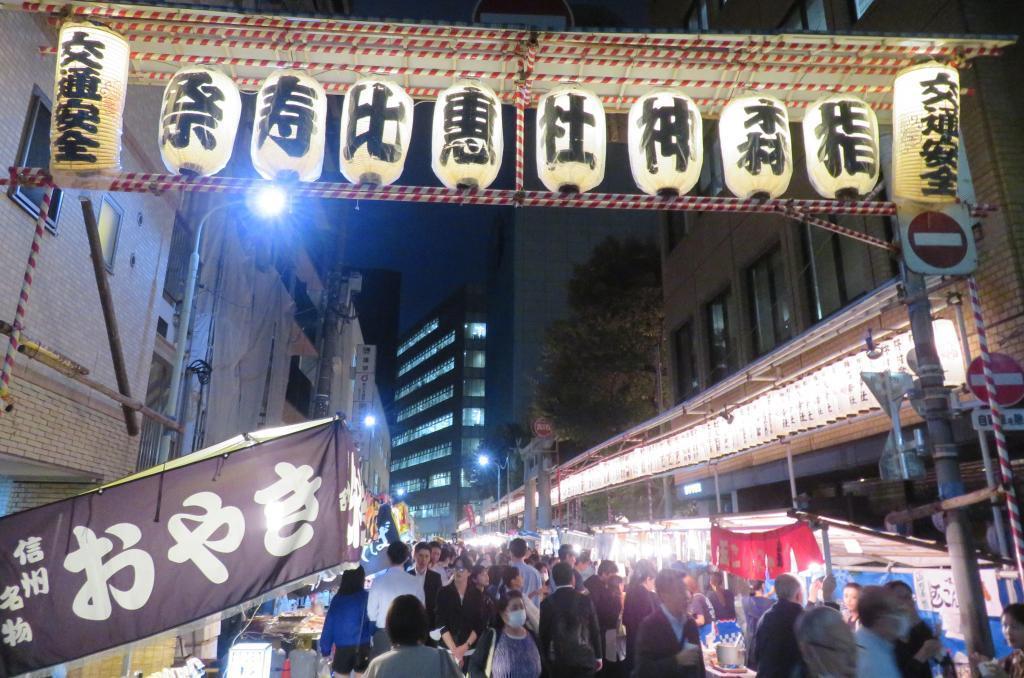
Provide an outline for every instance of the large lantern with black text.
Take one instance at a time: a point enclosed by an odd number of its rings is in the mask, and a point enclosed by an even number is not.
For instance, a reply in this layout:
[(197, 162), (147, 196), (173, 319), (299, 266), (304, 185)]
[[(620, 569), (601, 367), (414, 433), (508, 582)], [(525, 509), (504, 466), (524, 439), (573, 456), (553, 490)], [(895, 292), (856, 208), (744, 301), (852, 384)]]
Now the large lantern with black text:
[(958, 173), (960, 89), (958, 72), (955, 68), (934, 62), (929, 62), (904, 69), (896, 76), (894, 84), (893, 133), (893, 197), (925, 203), (954, 202), (957, 197)]
[(120, 157), (123, 113), (126, 95), (129, 64), (129, 45), (125, 39), (107, 28), (91, 24), (67, 22), (61, 26), (58, 40), (52, 121), (50, 132), (50, 169), (56, 174), (63, 172), (84, 173), (120, 170)]
[(840, 94), (821, 99), (807, 109), (802, 125), (807, 169), (811, 184), (820, 195), (828, 199), (853, 198), (870, 193), (877, 183), (879, 176), (879, 135), (876, 115), (867, 103), (855, 96)]
[(264, 80), (257, 95), (255, 117), (251, 146), (251, 154), (254, 167), (265, 179), (289, 181), (314, 181), (321, 175), (326, 137), (326, 95), (320, 83), (302, 71), (285, 69), (274, 72)]
[(788, 115), (783, 103), (773, 96), (757, 94), (733, 99), (722, 111), (719, 124), (719, 132), (725, 182), (730, 191), (740, 198), (774, 198), (783, 194), (788, 187), (793, 172), (792, 149)]
[(435, 104), (432, 129), (432, 170), (447, 188), (485, 188), (493, 182), (499, 171), (503, 148), (502, 125), (500, 101), (490, 87), (471, 81), (462, 81), (440, 93)]
[(355, 184), (389, 185), (398, 179), (403, 171), (412, 132), (413, 118), (413, 101), (403, 88), (385, 79), (372, 77), (358, 80), (347, 91), (341, 117), (340, 169), (346, 178)]
[(650, 92), (641, 97), (631, 106), (628, 116), (628, 142), (630, 166), (634, 180), (639, 188), (650, 195), (673, 196), (688, 193), (699, 179), (703, 158), (703, 133), (700, 112), (693, 100), (679, 91), (664, 89)]
[(241, 103), (239, 91), (233, 80), (219, 69), (201, 65), (185, 67), (176, 72), (165, 89), (161, 111), (159, 140), (162, 159), (168, 170), (174, 173), (210, 176), (222, 170), (230, 160), (240, 119)]
[(600, 100), (596, 95), (575, 85), (568, 85), (555, 89), (541, 97), (537, 108), (536, 141), (537, 169), (540, 180), (549, 190), (570, 193), (584, 192), (593, 189), (603, 180), (605, 168), (606, 144), (606, 126), (604, 109)]

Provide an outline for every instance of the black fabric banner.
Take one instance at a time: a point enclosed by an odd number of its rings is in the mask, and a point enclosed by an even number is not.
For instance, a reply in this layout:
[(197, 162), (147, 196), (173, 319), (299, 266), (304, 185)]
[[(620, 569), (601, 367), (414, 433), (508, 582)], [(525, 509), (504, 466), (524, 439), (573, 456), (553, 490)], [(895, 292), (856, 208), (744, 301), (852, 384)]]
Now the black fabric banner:
[(364, 492), (358, 473), (358, 458), (341, 423), (329, 422), (241, 449), (0, 519), (0, 678), (45, 668), (167, 631), (232, 607), (321, 570), (359, 560), (362, 535), (361, 522)]

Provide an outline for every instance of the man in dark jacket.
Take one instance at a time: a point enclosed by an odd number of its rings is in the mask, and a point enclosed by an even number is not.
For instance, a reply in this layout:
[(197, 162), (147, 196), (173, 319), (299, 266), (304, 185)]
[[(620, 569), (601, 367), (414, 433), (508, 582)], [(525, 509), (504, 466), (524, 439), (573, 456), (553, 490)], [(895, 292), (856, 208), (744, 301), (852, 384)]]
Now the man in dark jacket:
[(415, 547), (413, 564), (409, 571), (410, 575), (418, 577), (422, 584), (424, 595), (424, 604), (426, 609), (431, 630), (437, 628), (436, 619), (436, 604), (439, 592), (442, 587), (441, 576), (430, 568), (431, 560), (431, 545), (427, 542), (419, 542)]
[(801, 586), (796, 578), (787, 574), (781, 574), (775, 581), (775, 588), (778, 600), (762, 617), (758, 625), (755, 638), (756, 655), (748, 664), (757, 670), (758, 678), (789, 678), (802, 662), (801, 656), (796, 639), (795, 626), (797, 620), (803, 611)]
[(705, 671), (698, 627), (688, 613), (690, 601), (688, 590), (679, 571), (668, 569), (660, 571), (654, 581), (659, 603), (653, 612), (641, 623), (635, 647), (636, 654), (632, 678), (703, 678)]
[(549, 662), (552, 676), (570, 676), (582, 678), (592, 677), (602, 666), (602, 645), (598, 620), (590, 597), (575, 591), (572, 565), (562, 561), (552, 568), (551, 574), (556, 590), (542, 602), (540, 608), (540, 649), (543, 659)]
[(611, 590), (609, 583), (610, 578), (618, 573), (618, 567), (612, 560), (602, 560), (596, 573), (587, 579), (584, 584), (592, 599), (597, 615), (600, 629), (603, 633), (608, 630), (617, 629), (622, 608), (622, 601), (621, 596)]

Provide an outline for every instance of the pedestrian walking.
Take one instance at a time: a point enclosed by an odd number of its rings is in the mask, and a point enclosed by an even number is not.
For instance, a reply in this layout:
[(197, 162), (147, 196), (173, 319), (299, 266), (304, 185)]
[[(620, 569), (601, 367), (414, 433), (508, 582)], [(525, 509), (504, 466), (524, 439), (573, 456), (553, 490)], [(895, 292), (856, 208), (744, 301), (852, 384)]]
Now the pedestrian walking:
[(706, 598), (710, 603), (715, 621), (736, 621), (735, 593), (725, 587), (724, 576), (722, 572), (715, 572), (710, 575), (710, 583)]
[(688, 614), (690, 603), (690, 594), (680, 572), (669, 568), (658, 573), (655, 584), (659, 606), (641, 623), (635, 645), (636, 653), (632, 678), (704, 678), (705, 669), (698, 628), (695, 621)]
[(388, 635), (385, 631), (385, 624), (392, 602), (399, 596), (408, 594), (416, 597), (422, 605), (424, 598), (424, 589), (420, 581), (406, 572), (404, 566), (409, 556), (409, 548), (404, 542), (394, 542), (388, 546), (387, 557), (391, 564), (389, 568), (375, 575), (368, 595), (367, 614), (376, 627), (372, 643), (372, 654), (375, 658), (391, 649)]
[(520, 589), (525, 596), (532, 599), (534, 603), (538, 603), (541, 589), (543, 584), (540, 573), (535, 568), (524, 561), (529, 549), (524, 539), (515, 537), (510, 543), (509, 548), (512, 559), (511, 566), (517, 569), (522, 576), (522, 581)]
[(535, 603), (527, 596), (523, 590), (523, 579), (521, 571), (515, 567), (509, 565), (505, 570), (502, 586), (501, 585), (499, 600), (506, 597), (513, 592), (518, 592), (524, 595), (524, 603), (527, 615), (527, 628), (535, 633), (539, 632), (540, 614), (539, 605)]
[(366, 669), (370, 660), (371, 640), (376, 627), (367, 616), (368, 593), (365, 589), (365, 575), (362, 567), (343, 571), (337, 593), (333, 598), (328, 609), (319, 642), (322, 656), (326, 657), (333, 656), (332, 671), (337, 676), (347, 678), (353, 670), (359, 677)]
[(481, 565), (476, 565), (471, 569), (469, 579), (470, 585), (476, 588), (481, 594), (482, 606), (482, 614), (483, 622), (485, 627), (490, 625), (494, 622), (496, 614), (496, 605), (494, 601), (487, 592), (489, 585), (489, 576), (488, 569)]
[(489, 629), (483, 634), (469, 663), (469, 677), (474, 678), (538, 678), (544, 673), (537, 638), (526, 626), (525, 598), (521, 592), (513, 590), (498, 605), (498, 615), (494, 627)]
[(636, 563), (625, 596), (622, 618), (626, 633), (626, 653), (625, 670), (628, 676), (635, 665), (635, 645), (640, 626), (644, 619), (656, 609), (659, 603), (655, 593), (655, 579), (657, 572), (652, 563), (646, 560), (641, 560)]
[(622, 600), (620, 592), (612, 590), (609, 583), (612, 577), (618, 574), (618, 566), (611, 560), (602, 560), (599, 565), (596, 573), (587, 579), (583, 584), (591, 597), (597, 616), (601, 635), (602, 652), (600, 656), (605, 662), (606, 666), (602, 671), (601, 676), (608, 676), (614, 674), (618, 667), (608, 667), (609, 648), (613, 657), (615, 653), (616, 640), (622, 611)]
[(582, 592), (584, 589), (583, 585), (584, 579), (577, 570), (576, 565), (578, 561), (571, 544), (563, 544), (559, 546), (558, 553), (559, 562), (568, 563), (573, 572), (573, 584), (575, 589)]
[(573, 577), (573, 566), (564, 560), (551, 569), (556, 590), (541, 603), (540, 634), (540, 644), (542, 655), (551, 667), (552, 676), (571, 676), (581, 678), (593, 676), (602, 667), (600, 631), (596, 614), (590, 597), (576, 592)]
[(894, 596), (911, 624), (910, 630), (906, 637), (898, 638), (895, 643), (895, 650), (897, 663), (903, 678), (930, 678), (933, 674), (931, 661), (942, 652), (942, 643), (935, 635), (932, 629), (922, 620), (916, 607), (913, 592), (909, 585), (900, 580), (894, 580), (885, 584), (885, 588)]
[(442, 629), (441, 639), (444, 645), (452, 654), (460, 668), (464, 667), (464, 658), (482, 633), (485, 625), (483, 596), (476, 587), (469, 584), (470, 564), (467, 558), (461, 557), (455, 561), (452, 582), (441, 589), (438, 597), (436, 621)]
[(854, 678), (857, 674), (857, 661), (858, 647), (853, 633), (847, 625), (841, 613), (832, 607), (820, 606), (809, 610), (799, 617), (795, 629), (797, 642), (803, 662), (803, 678)]
[(804, 610), (802, 592), (800, 582), (790, 574), (780, 574), (775, 581), (775, 589), (778, 599), (760, 620), (755, 638), (756, 654), (748, 658), (748, 666), (756, 670), (759, 678), (790, 678), (795, 671), (803, 670), (795, 633), (795, 624)]
[(413, 565), (409, 570), (410, 574), (416, 577), (423, 590), (423, 602), (428, 615), (429, 628), (433, 629), (437, 627), (435, 618), (437, 597), (443, 584), (440, 575), (430, 568), (431, 550), (429, 543), (420, 541), (414, 548)]
[[(424, 645), (428, 631), (428, 620), (424, 606), (416, 595), (406, 594), (397, 596), (392, 602), (386, 616), (385, 627), (392, 649), (373, 659), (364, 675), (365, 678), (408, 678), (412, 676), (419, 678), (462, 678), (462, 674), (449, 652)], [(403, 572), (404, 579), (410, 579)]]
[(910, 632), (911, 622), (904, 613), (900, 603), (892, 592), (880, 586), (867, 586), (860, 589), (857, 604), (857, 610), (860, 627), (855, 634), (859, 648), (857, 674), (859, 678), (897, 678), (901, 676), (895, 653), (895, 644), (898, 639), (906, 636)]

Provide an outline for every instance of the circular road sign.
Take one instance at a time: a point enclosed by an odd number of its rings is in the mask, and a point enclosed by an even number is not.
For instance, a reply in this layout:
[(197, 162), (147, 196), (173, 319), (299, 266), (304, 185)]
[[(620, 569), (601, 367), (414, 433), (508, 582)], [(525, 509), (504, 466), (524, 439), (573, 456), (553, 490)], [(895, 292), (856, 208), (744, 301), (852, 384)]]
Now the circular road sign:
[(908, 229), (908, 245), (925, 264), (940, 269), (952, 268), (959, 264), (968, 254), (968, 234), (957, 220), (942, 212), (927, 211), (919, 214), (911, 220)]
[[(1002, 407), (1010, 407), (1024, 399), (1024, 370), (1014, 358), (1008, 355), (999, 353), (991, 353), (991, 358), (993, 378), (996, 391), (994, 395), (995, 402)], [(984, 404), (988, 404), (988, 391), (984, 374), (982, 359), (978, 357), (971, 362), (968, 372), (968, 385), (972, 393)]]
[(532, 428), (534, 435), (540, 438), (549, 438), (553, 436), (554, 432), (554, 428), (552, 423), (549, 419), (543, 418), (538, 418), (533, 421)]

